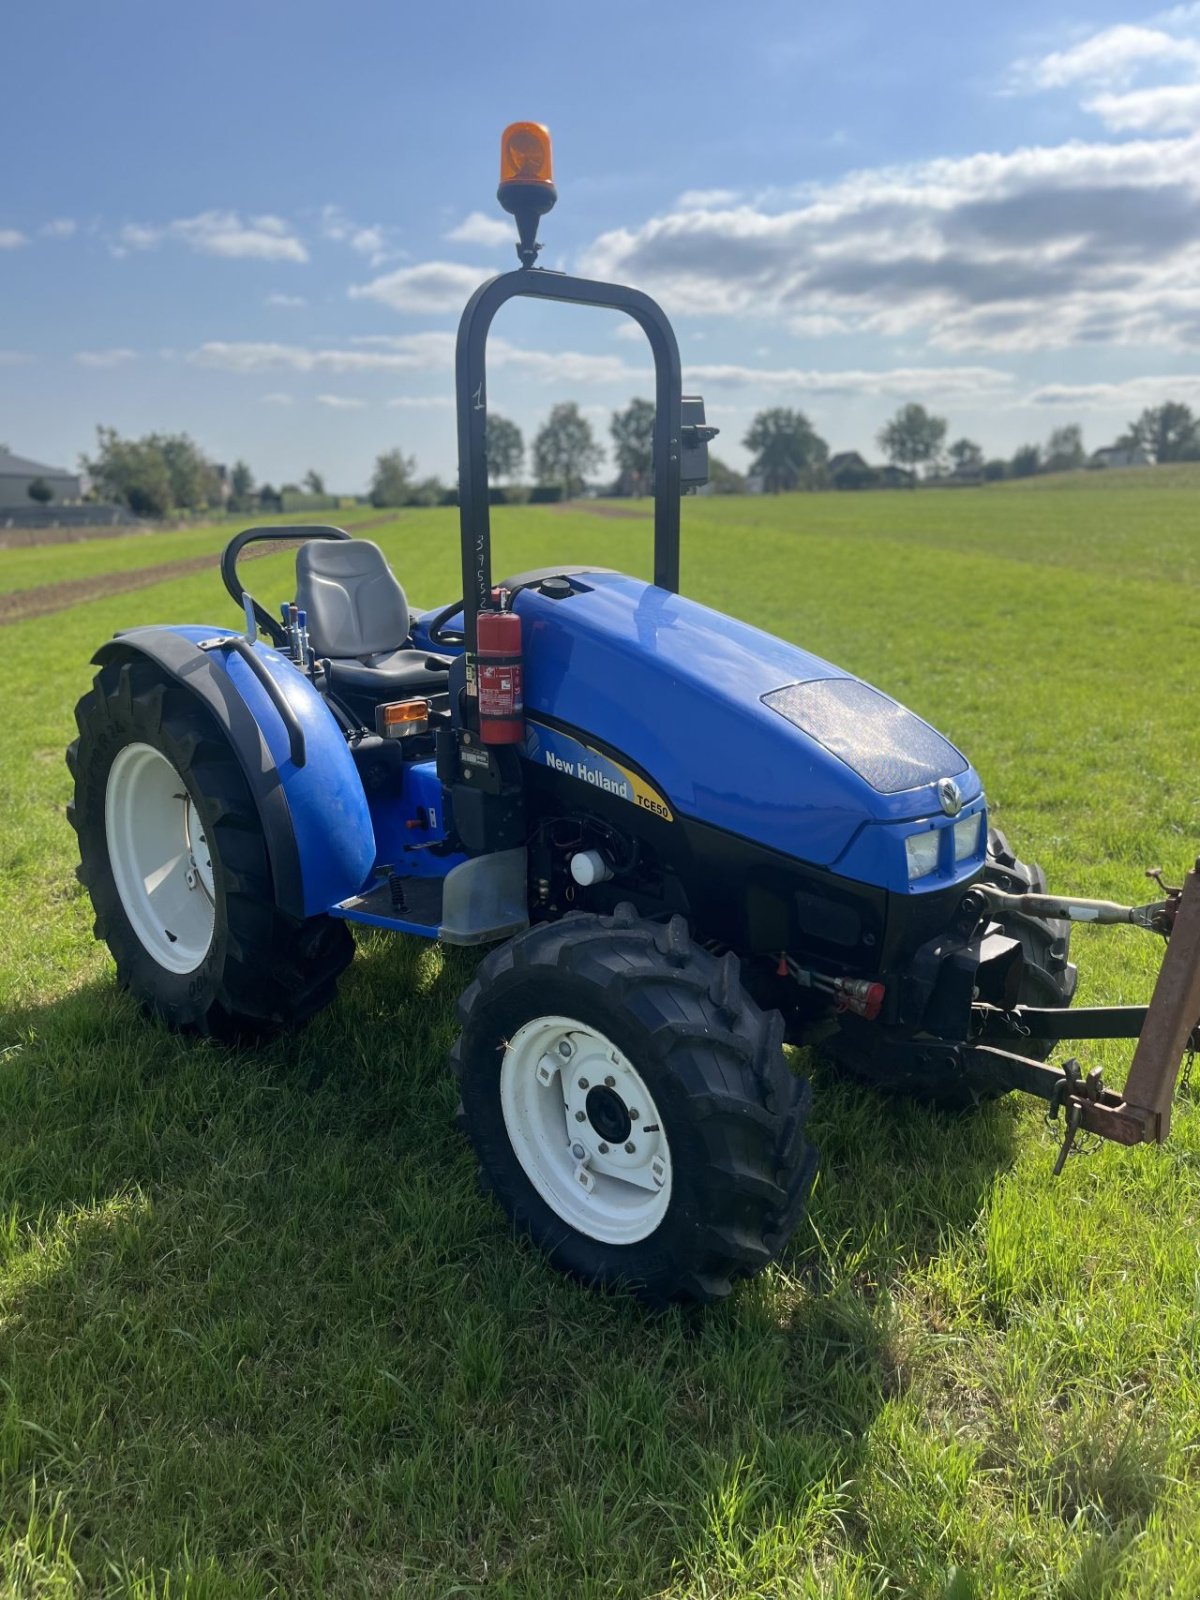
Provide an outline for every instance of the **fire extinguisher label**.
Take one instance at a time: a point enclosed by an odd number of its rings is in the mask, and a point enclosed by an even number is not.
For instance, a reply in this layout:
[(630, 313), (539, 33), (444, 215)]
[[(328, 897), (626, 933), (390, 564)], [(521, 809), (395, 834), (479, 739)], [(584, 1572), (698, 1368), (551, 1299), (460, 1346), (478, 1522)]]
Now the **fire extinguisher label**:
[(484, 661), (478, 664), (478, 691), (480, 716), (488, 718), (507, 718), (520, 717), (523, 713), (523, 669), (520, 663), (500, 665)]

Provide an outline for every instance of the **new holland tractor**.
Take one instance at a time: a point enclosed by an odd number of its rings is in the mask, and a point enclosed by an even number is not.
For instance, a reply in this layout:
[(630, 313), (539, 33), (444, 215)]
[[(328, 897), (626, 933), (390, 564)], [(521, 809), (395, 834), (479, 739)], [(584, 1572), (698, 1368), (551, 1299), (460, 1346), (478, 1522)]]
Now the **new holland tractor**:
[[(450, 1057), (482, 1178), (510, 1219), (561, 1268), (593, 1284), (628, 1286), (651, 1302), (717, 1299), (779, 1254), (803, 1210), (817, 1161), (806, 1131), (811, 1091), (784, 1044), (808, 1045), (857, 1078), (954, 1106), (1020, 1088), (1065, 1115), (1064, 1155), (1079, 1128), (1127, 1143), (1165, 1138), (1175, 1080), (1200, 1018), (1200, 887), (1195, 873), (1144, 907), (1058, 897), (991, 827), (980, 777), (951, 742), (883, 692), (800, 648), (679, 595), (680, 493), (707, 477), (704, 403), (682, 394), (679, 349), (666, 315), (645, 293), (538, 268), (538, 221), (556, 202), (547, 130), (521, 122), (504, 131), (499, 201), (517, 220), (519, 267), (480, 286), (461, 316), (456, 365), (463, 596), (417, 617), (378, 546), (333, 527), (251, 528), (230, 542), (220, 568), (243, 625), (184, 623), (127, 629), (100, 647), (68, 757), (83, 880), (121, 984), (169, 1028), (247, 1041), (302, 1023), (332, 1001), (359, 925), (461, 946), (492, 946), (460, 1001), (461, 1031)], [(489, 523), (485, 346), (496, 311), (517, 296), (611, 309), (633, 318), (648, 338), (655, 364), (653, 583), (597, 566), (555, 566), (493, 580)], [(1072, 1009), (1071, 921), (1128, 922), (1169, 939), (1151, 1005)], [(251, 541), (297, 539), (295, 594), (275, 614), (246, 592), (236, 563)], [(1126, 1088), (1115, 1092), (1072, 1060), (1049, 1064), (1060, 1040), (1138, 1039)]]

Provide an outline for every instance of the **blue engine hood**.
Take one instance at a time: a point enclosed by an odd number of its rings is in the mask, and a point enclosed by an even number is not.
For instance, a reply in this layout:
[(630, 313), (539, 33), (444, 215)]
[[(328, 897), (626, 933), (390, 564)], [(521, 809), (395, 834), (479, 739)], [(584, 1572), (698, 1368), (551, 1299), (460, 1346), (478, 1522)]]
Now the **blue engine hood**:
[[(522, 619), (527, 714), (557, 719), (619, 752), (644, 771), (677, 812), (817, 865), (834, 868), (864, 825), (942, 816), (936, 780), (953, 776), (966, 806), (981, 794), (980, 780), (965, 758), (920, 719), (828, 662), (753, 627), (626, 575), (588, 572), (574, 581), (587, 590), (558, 601), (530, 588), (520, 591), (514, 605)], [(776, 693), (793, 685), (810, 686), (789, 696)], [(871, 750), (882, 742), (888, 746), (881, 761)]]

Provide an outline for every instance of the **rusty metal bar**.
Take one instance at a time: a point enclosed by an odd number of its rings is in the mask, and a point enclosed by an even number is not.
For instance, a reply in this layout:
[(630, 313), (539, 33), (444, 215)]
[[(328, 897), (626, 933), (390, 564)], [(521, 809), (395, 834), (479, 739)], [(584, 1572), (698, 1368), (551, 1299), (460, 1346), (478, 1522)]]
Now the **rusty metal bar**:
[(1184, 1052), (1200, 1018), (1200, 863), (1186, 876), (1173, 928), (1122, 1096), (1127, 1114), (1144, 1119), (1146, 1138), (1162, 1142), (1169, 1132), (1171, 1104)]

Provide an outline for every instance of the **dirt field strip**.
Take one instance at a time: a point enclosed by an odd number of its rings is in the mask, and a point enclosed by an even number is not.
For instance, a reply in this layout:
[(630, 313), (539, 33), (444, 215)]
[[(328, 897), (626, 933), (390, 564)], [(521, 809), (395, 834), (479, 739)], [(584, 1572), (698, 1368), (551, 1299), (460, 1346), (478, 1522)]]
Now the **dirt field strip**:
[[(80, 603), (145, 588), (160, 582), (218, 568), (220, 557), (215, 552), (122, 572), (117, 572), (33, 587), (10, 594), (0, 594), (0, 627), (54, 613)], [(244, 553), (239, 560), (247, 561), (278, 552), (288, 546), (276, 541)]]

